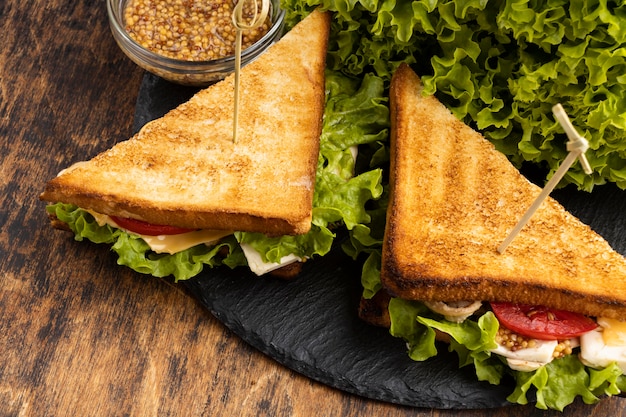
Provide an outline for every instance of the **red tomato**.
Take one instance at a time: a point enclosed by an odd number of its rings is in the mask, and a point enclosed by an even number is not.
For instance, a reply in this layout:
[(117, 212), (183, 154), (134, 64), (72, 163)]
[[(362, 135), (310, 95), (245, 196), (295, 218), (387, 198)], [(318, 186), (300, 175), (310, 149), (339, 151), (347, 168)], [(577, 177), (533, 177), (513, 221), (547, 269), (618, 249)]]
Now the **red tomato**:
[(150, 236), (181, 234), (193, 231), (196, 229), (190, 229), (173, 226), (152, 224), (150, 223), (135, 219), (111, 216), (114, 222), (122, 228), (135, 233)]
[(542, 306), (534, 306), (511, 303), (501, 303), (491, 302), (491, 308), (501, 324), (507, 328), (517, 333), (531, 338), (543, 340), (561, 340), (575, 337), (592, 330), (597, 327), (597, 323), (592, 319), (588, 317), (577, 313), (566, 311), (553, 309)]

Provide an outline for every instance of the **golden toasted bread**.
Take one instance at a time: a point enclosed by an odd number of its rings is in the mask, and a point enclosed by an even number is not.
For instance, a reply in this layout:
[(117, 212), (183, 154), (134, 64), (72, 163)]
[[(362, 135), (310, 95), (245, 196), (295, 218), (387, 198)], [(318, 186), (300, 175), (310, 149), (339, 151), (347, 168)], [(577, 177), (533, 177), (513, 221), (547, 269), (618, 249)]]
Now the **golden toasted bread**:
[(164, 116), (145, 125), (137, 135), (88, 161), (76, 164), (49, 182), (40, 198), (47, 201), (70, 203), (105, 214), (134, 218), (152, 223), (192, 228), (261, 232), (270, 235), (302, 234), (310, 230), (312, 205), (325, 93), (324, 72), (330, 21), (330, 14), (314, 11), (257, 59), (242, 69), (240, 79), (240, 98), (237, 142), (233, 141), (234, 75), (199, 92), (188, 101)]
[(481, 135), (457, 119), (432, 96), (424, 97), (418, 76), (407, 66), (401, 66), (393, 77), (390, 94), (391, 114), (391, 193), (383, 247), (381, 279), (384, 287), (392, 296), (415, 300), (459, 301), (464, 300), (505, 301), (547, 306), (595, 316), (604, 316), (623, 320), (626, 316), (626, 259), (611, 248), (605, 240), (568, 212), (552, 198), (545, 201), (503, 254), (496, 250), (541, 191), (518, 172), (516, 168)]
[(391, 325), (391, 321), (388, 309), (390, 298), (389, 294), (384, 290), (379, 290), (373, 297), (369, 298), (361, 297), (358, 308), (358, 315), (360, 319), (369, 324), (376, 326), (389, 328)]

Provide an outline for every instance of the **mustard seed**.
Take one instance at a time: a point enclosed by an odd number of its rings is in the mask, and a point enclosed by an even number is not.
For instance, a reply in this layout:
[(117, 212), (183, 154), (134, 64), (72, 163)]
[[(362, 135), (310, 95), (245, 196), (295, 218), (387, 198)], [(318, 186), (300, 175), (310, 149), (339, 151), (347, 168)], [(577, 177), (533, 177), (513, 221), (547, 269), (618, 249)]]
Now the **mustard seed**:
[[(522, 349), (535, 347), (536, 343), (534, 339), (524, 337), (504, 327), (500, 327), (497, 332), (496, 337), (496, 342), (512, 351), (516, 351)], [(560, 340), (558, 343), (553, 352), (553, 358), (560, 358), (564, 356), (572, 354), (573, 349), (569, 340)]]
[(506, 347), (512, 351), (516, 351), (520, 349), (531, 348), (535, 346), (535, 342), (532, 338), (527, 338), (512, 331), (504, 327), (500, 327), (496, 335), (496, 342)]
[[(235, 29), (230, 19), (236, 2), (231, 0), (129, 0), (125, 10), (125, 28), (130, 37), (147, 49), (166, 57), (190, 61), (201, 61), (217, 59), (235, 55)], [(257, 42), (269, 29), (272, 24), (269, 16), (260, 28), (243, 31), (242, 42), (242, 50)], [(252, 4), (245, 4), (243, 19), (249, 22), (254, 14)]]

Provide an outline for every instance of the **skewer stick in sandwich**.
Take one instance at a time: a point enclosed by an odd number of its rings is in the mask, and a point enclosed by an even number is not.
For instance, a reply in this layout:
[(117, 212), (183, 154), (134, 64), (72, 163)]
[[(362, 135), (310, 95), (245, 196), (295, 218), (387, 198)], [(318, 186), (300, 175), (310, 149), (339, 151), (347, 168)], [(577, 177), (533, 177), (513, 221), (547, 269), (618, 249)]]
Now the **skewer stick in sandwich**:
[(481, 135), (458, 120), (433, 97), (422, 97), (418, 77), (406, 66), (398, 70), (391, 88), (392, 126), (391, 197), (383, 253), (381, 280), (390, 293), (405, 299), (444, 301), (502, 301), (544, 305), (554, 308), (576, 311), (587, 315), (626, 319), (626, 260), (602, 238), (568, 212), (554, 199), (548, 198), (503, 254), (495, 249), (542, 190), (521, 175), (517, 169)]
[(147, 124), (131, 139), (120, 143), (90, 160), (73, 165), (48, 182), (41, 196), (42, 200), (74, 205), (93, 214), (97, 219), (142, 235), (204, 234), (194, 241), (217, 239), (235, 232), (256, 232), (271, 236), (305, 234), (311, 227), (312, 207), (324, 104), (325, 84), (324, 72), (330, 21), (329, 13), (314, 11), (294, 27), (255, 61), (243, 68), (240, 77), (240, 95), (237, 142), (233, 142), (233, 75), (195, 94), (191, 99), (160, 118)]
[[(484, 349), (487, 356), (499, 356), (512, 370), (533, 372), (543, 368), (555, 358), (570, 354), (571, 359), (594, 368), (614, 366), (618, 375), (626, 371), (626, 260), (601, 237), (567, 211), (549, 196), (503, 254), (496, 248), (542, 189), (528, 181), (489, 141), (457, 119), (434, 96), (424, 96), (419, 78), (408, 66), (402, 65), (393, 76), (390, 89), (391, 135), (390, 199), (383, 245), (380, 276), (383, 289), (377, 297), (388, 309), (378, 310), (378, 323), (398, 327), (398, 300), (419, 303), (421, 314), (438, 320), (412, 318), (434, 330), (438, 338), (450, 340), (457, 330), (487, 313), (499, 333), (486, 336), (486, 345), (467, 349)], [(362, 304), (362, 316), (375, 311), (371, 300)], [(512, 333), (520, 344), (504, 342)], [(439, 320), (446, 323), (440, 329), (433, 323)], [(422, 340), (412, 348), (420, 349)]]

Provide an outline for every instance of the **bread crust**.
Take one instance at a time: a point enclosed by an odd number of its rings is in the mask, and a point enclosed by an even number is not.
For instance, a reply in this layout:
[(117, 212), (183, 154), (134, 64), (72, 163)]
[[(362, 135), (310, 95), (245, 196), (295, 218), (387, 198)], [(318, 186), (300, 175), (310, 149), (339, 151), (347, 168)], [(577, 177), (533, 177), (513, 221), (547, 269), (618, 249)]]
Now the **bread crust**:
[(105, 214), (134, 218), (152, 223), (194, 228), (259, 232), (271, 235), (302, 234), (311, 229), (312, 206), (324, 104), (325, 84), (324, 72), (330, 22), (330, 14), (315, 10), (257, 59), (242, 69), (240, 79), (240, 98), (237, 142), (233, 141), (234, 75), (199, 92), (186, 102), (164, 116), (145, 125), (138, 134), (89, 160), (75, 165), (48, 182), (40, 198), (45, 201), (70, 203)]
[(375, 326), (388, 328), (391, 327), (391, 318), (388, 310), (390, 298), (389, 294), (385, 290), (380, 290), (371, 298), (361, 297), (358, 308), (358, 314), (359, 318), (367, 323)]
[(578, 312), (591, 316), (604, 316), (626, 321), (626, 262), (623, 256), (613, 250), (605, 240), (568, 212), (552, 198), (547, 199), (502, 255), (496, 249), (542, 190), (529, 181), (486, 139), (456, 118), (436, 98), (423, 96), (419, 77), (407, 66), (401, 66), (394, 75), (391, 86), (391, 191), (383, 249), (381, 279), (384, 287), (392, 296), (414, 300), (460, 301), (469, 300), (519, 302)]

